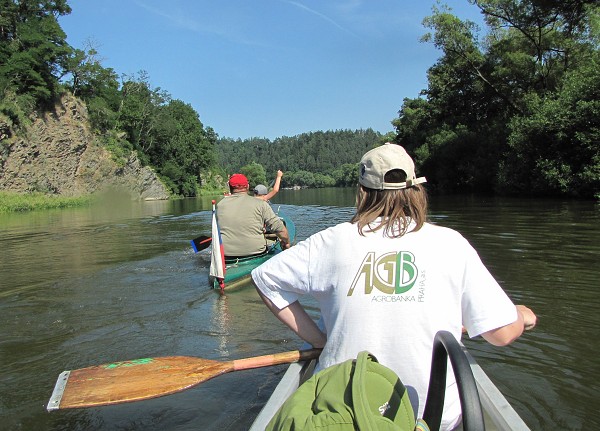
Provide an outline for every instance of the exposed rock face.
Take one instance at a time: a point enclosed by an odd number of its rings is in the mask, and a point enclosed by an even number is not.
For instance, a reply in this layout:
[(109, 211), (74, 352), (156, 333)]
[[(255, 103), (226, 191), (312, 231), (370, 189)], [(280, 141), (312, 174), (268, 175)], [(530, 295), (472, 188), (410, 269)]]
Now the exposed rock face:
[(66, 196), (78, 196), (97, 192), (109, 188), (125, 189), (135, 199), (169, 199), (169, 192), (150, 167), (142, 167), (136, 155), (132, 154), (124, 166), (120, 166), (111, 158), (111, 154), (97, 142), (97, 137), (90, 132), (86, 106), (83, 102), (71, 96), (65, 96), (60, 104), (56, 106), (55, 111), (34, 120), (28, 129), (26, 137), (15, 137), (13, 143), (4, 149), (0, 165), (0, 190), (19, 192), (30, 192), (35, 191), (58, 194)]

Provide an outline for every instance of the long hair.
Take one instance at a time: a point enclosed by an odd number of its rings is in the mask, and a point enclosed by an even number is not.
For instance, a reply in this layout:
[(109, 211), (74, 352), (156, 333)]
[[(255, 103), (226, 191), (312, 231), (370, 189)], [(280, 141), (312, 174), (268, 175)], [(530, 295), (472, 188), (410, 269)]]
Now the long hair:
[[(387, 236), (397, 238), (408, 233), (410, 222), (414, 221), (415, 227), (410, 231), (418, 231), (427, 220), (428, 203), (426, 189), (420, 184), (408, 188), (396, 190), (376, 190), (365, 187), (359, 184), (357, 192), (356, 202), (357, 212), (350, 221), (356, 224), (361, 235), (367, 232), (373, 232), (384, 228)], [(387, 172), (385, 182), (404, 182), (406, 177), (403, 171), (398, 170)], [(381, 220), (377, 225), (373, 222), (380, 216)], [(397, 171), (403, 174), (398, 178)]]

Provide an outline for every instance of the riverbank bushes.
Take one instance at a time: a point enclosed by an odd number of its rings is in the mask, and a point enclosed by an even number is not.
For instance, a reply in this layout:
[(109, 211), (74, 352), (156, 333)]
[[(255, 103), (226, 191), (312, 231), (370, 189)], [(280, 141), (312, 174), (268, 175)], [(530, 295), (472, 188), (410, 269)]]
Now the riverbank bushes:
[(74, 207), (81, 207), (89, 205), (93, 199), (91, 196), (76, 197), (67, 197), (37, 193), (22, 194), (5, 192), (0, 192), (0, 213), (20, 212), (36, 210), (55, 209)]

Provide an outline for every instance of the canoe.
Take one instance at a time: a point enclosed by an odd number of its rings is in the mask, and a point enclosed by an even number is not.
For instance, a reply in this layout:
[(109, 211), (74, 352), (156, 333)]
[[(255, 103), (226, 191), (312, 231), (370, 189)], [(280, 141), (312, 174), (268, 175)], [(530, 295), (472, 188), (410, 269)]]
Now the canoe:
[[(233, 261), (226, 261), (225, 270), (225, 290), (232, 290), (247, 286), (250, 280), (250, 274), (252, 270), (282, 251), (279, 241), (275, 241), (269, 249), (267, 253), (256, 257), (240, 258)], [(290, 243), (293, 244), (296, 238), (296, 231), (295, 226), (291, 219), (285, 215), (279, 213), (279, 216), (287, 227), (290, 239)], [(220, 289), (218, 282), (214, 277), (209, 277), (209, 281), (214, 289)], [(266, 235), (266, 238), (271, 239), (277, 238), (274, 236)]]
[[(465, 363), (470, 370), (477, 389), (475, 393), (480, 402), (482, 420), (487, 431), (530, 431), (530, 429), (470, 354), (461, 342), (459, 349), (464, 353)], [(250, 431), (263, 431), (280, 406), (291, 396), (301, 383), (310, 378), (316, 365), (316, 360), (291, 364), (251, 426)], [(459, 426), (456, 430), (483, 429), (482, 425), (478, 424), (474, 427), (468, 428), (465, 420), (465, 427)], [(455, 362), (451, 361), (454, 368), (459, 368)], [(471, 425), (475, 421), (471, 420)]]

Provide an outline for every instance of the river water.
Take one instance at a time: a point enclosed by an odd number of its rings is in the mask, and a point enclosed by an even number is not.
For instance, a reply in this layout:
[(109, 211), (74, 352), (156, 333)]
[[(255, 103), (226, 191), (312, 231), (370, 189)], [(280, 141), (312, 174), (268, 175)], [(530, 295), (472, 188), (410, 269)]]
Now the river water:
[[(206, 251), (194, 255), (188, 240), (202, 234), (210, 234), (211, 198), (135, 203), (116, 197), (90, 208), (44, 211), (0, 216), (0, 430), (247, 430), (286, 368), (281, 366), (229, 373), (182, 392), (162, 398), (105, 407), (47, 412), (45, 408), (59, 372), (115, 361), (158, 356), (187, 355), (223, 361), (297, 349), (301, 342), (271, 315), (251, 288), (221, 296), (207, 285), (209, 257)], [(600, 276), (600, 206), (593, 202), (453, 196), (431, 197), (431, 221), (461, 231), (475, 246), (486, 264), (515, 302), (529, 305), (539, 316), (538, 326), (507, 348), (492, 347), (480, 339), (463, 341), (532, 430), (600, 430), (599, 394), (600, 346), (596, 333), (600, 323), (598, 287)], [(354, 189), (281, 191), (272, 204), (294, 220), (299, 239), (352, 217)], [(318, 310), (310, 308), (316, 319)]]

